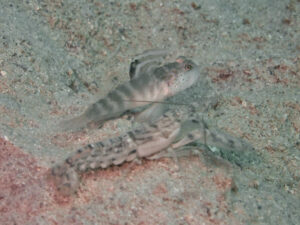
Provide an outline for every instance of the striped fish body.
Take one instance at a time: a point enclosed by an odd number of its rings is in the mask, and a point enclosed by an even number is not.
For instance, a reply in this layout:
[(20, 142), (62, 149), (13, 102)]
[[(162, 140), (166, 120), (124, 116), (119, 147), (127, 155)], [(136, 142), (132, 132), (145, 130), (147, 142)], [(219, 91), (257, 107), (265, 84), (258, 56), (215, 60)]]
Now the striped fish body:
[(186, 89), (194, 84), (198, 79), (200, 74), (198, 66), (193, 62), (183, 57), (179, 57), (175, 62), (166, 64), (162, 66), (152, 69), (150, 74), (142, 68), (138, 75), (134, 76), (131, 80), (119, 86), (108, 94), (105, 98), (99, 100), (95, 103), (88, 107), (88, 109), (80, 116), (70, 120), (62, 124), (64, 128), (72, 130), (85, 127), (86, 125), (93, 124), (99, 125), (108, 120), (118, 117), (128, 110), (141, 106), (147, 105), (153, 102), (162, 101), (162, 100)]

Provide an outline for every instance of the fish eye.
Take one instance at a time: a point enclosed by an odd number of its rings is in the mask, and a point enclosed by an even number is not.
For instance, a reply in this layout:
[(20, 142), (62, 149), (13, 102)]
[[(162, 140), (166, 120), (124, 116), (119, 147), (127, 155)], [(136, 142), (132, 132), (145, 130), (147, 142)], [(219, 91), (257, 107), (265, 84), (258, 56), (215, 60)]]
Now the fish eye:
[(184, 66), (185, 70), (189, 71), (190, 70), (193, 68), (191, 64), (185, 64), (185, 68)]

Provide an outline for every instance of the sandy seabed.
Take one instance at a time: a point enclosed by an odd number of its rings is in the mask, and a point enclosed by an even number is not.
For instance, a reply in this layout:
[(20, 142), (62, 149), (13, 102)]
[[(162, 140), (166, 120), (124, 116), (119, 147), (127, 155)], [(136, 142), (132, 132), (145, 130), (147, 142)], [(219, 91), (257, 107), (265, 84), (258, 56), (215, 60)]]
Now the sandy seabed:
[[(299, 0), (272, 1), (268, 0), (254, 1), (236, 0), (166, 1), (151, 0), (133, 1), (99, 1), (95, 0), (77, 1), (46, 0), (10, 1), (2, 0), (0, 4), (0, 183), (0, 225), (35, 224), (171, 224), (299, 224), (300, 218), (300, 63), (299, 59), (300, 41), (299, 25), (300, 5)], [(67, 198), (60, 196), (46, 178), (49, 168), (60, 162), (78, 147), (123, 133), (130, 127), (130, 122), (123, 118), (107, 122), (101, 129), (92, 129), (73, 133), (57, 131), (59, 122), (81, 114), (87, 106), (121, 83), (129, 79), (128, 71), (131, 58), (147, 49), (162, 48), (171, 50), (170, 61), (181, 55), (192, 58), (201, 68), (201, 72), (207, 75), (209, 87), (203, 81), (176, 97), (177, 102), (195, 102), (199, 105), (213, 105), (202, 112), (205, 120), (223, 130), (252, 144), (259, 159), (239, 167), (234, 162), (219, 162), (212, 159), (202, 149), (199, 154), (180, 158), (177, 163), (169, 158), (151, 161), (143, 160), (141, 164), (128, 164), (103, 170), (89, 172), (82, 177), (82, 182), (77, 195)]]

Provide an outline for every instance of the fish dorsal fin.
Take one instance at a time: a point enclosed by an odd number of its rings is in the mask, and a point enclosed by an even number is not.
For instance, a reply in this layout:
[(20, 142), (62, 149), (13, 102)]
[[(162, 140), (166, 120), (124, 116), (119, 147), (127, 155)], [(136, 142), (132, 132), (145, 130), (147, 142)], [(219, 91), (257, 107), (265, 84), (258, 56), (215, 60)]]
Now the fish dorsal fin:
[(140, 74), (145, 73), (151, 73), (151, 71), (155, 68), (161, 65), (161, 63), (165, 57), (169, 54), (169, 50), (159, 49), (151, 49), (153, 50), (148, 50), (134, 57), (130, 64), (129, 73), (130, 79), (133, 79), (139, 76)]

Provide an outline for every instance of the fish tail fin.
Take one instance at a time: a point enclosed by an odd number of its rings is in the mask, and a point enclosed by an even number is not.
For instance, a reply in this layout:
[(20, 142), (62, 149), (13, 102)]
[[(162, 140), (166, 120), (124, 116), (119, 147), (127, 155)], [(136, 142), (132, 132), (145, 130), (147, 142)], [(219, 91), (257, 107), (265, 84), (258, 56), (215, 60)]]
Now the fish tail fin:
[[(74, 131), (85, 128), (93, 122), (92, 119), (87, 116), (86, 113), (83, 114), (77, 117), (73, 118), (69, 120), (62, 121), (59, 125), (59, 129), (63, 131), (68, 131), (66, 130)], [(102, 122), (99, 122), (99, 126), (101, 123)]]

